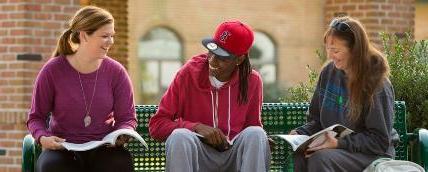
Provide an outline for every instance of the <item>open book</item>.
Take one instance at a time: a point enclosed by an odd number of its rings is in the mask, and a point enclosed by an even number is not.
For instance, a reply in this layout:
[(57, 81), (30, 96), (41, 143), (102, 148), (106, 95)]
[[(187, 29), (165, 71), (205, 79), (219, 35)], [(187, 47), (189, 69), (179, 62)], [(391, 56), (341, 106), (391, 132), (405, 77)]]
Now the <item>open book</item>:
[(71, 151), (86, 151), (104, 145), (115, 145), (118, 136), (123, 135), (127, 135), (132, 137), (136, 139), (140, 142), (146, 147), (144, 148), (148, 148), (147, 144), (144, 140), (135, 130), (129, 129), (118, 129), (106, 135), (102, 140), (96, 141), (92, 141), (80, 144), (79, 144), (64, 142), (61, 143), (64, 148)]
[[(225, 141), (227, 141), (226, 145), (224, 145), (220, 147), (214, 148), (221, 152), (225, 151), (231, 148), (235, 140), (239, 135), (238, 133), (237, 135), (234, 135), (236, 136), (232, 139), (231, 140), (227, 138), (227, 140)], [(197, 137), (203, 142), (205, 142), (205, 140), (204, 136), (198, 133), (194, 132)]]
[(353, 132), (352, 130), (344, 126), (339, 124), (335, 124), (316, 133), (310, 136), (304, 135), (271, 135), (274, 136), (279, 137), (283, 139), (289, 143), (294, 151), (298, 151), (299, 152), (304, 151), (309, 147), (315, 147), (322, 144), (326, 139), (326, 133), (333, 137), (341, 138)]

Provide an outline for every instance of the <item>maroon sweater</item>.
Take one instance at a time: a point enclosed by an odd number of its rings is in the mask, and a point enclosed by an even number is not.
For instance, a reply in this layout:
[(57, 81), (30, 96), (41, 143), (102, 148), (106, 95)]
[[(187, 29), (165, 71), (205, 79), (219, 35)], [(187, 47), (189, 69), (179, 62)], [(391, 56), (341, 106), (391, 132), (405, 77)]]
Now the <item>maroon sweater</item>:
[[(77, 70), (73, 68), (65, 57), (61, 56), (50, 59), (43, 67), (39, 73), (35, 81), (31, 106), (28, 117), (27, 126), (34, 138), (38, 141), (41, 136), (57, 136), (66, 139), (67, 142), (77, 143), (81, 143), (93, 140), (100, 140), (107, 134), (115, 129), (126, 128), (130, 128), (134, 129), (136, 126), (136, 119), (133, 100), (133, 92), (130, 80), (125, 68), (118, 62), (108, 57), (104, 58), (98, 70), (98, 79), (96, 80), (97, 71), (87, 74), (80, 74), (84, 92), (86, 96), (87, 107), (89, 106), (93, 93), (95, 81), (97, 81), (95, 91), (90, 112), (91, 119), (91, 123), (88, 127), (84, 127), (85, 107), (85, 103), (81, 87)], [(49, 114), (52, 114), (49, 124), (46, 122)]]

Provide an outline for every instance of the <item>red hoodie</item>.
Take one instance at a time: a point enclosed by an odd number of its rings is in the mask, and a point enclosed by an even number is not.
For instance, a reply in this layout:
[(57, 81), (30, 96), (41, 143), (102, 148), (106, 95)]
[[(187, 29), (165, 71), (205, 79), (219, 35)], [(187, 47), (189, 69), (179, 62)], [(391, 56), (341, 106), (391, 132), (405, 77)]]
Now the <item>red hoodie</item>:
[(261, 121), (262, 89), (262, 81), (260, 75), (253, 69), (250, 75), (248, 82), (248, 103), (239, 105), (237, 98), (239, 94), (239, 74), (236, 70), (232, 75), (231, 80), (223, 85), (219, 90), (211, 85), (209, 78), (208, 59), (207, 54), (201, 54), (190, 59), (177, 73), (174, 79), (168, 89), (163, 96), (156, 114), (150, 119), (149, 126), (150, 137), (163, 142), (176, 128), (186, 128), (192, 131), (196, 124), (201, 123), (210, 126), (214, 126), (214, 115), (216, 98), (218, 101), (218, 106), (217, 110), (218, 118), (218, 126), (226, 136), (231, 139), (248, 126), (262, 126)]

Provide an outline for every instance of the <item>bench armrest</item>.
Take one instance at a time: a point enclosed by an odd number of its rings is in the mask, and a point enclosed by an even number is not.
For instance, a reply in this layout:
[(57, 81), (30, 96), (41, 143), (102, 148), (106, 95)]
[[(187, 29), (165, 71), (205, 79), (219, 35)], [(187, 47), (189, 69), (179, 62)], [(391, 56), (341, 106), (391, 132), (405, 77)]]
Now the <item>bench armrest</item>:
[(420, 165), (427, 171), (428, 171), (428, 130), (426, 129), (420, 128), (415, 130), (412, 134), (411, 149), (410, 148), (411, 154), (411, 158), (410, 160)]
[(419, 137), (419, 141), (421, 157), (421, 164), (427, 172), (428, 170), (428, 130), (426, 129), (419, 129), (418, 132)]
[(34, 138), (29, 134), (24, 137), (24, 138), (22, 146), (22, 172), (34, 172), (34, 168), (35, 162), (34, 163), (35, 156), (34, 158), (35, 149), (35, 145)]

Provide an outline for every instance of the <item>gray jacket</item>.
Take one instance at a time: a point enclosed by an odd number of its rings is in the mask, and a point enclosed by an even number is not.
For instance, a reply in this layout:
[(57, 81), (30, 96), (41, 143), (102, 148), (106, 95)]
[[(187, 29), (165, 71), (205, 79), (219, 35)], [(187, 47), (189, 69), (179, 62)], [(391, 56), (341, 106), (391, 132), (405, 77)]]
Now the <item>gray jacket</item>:
[(394, 157), (395, 153), (394, 146), (392, 142), (393, 135), (398, 135), (395, 131), (393, 132), (394, 97), (394, 91), (390, 82), (385, 79), (383, 86), (377, 90), (373, 98), (373, 105), (370, 109), (368, 106), (363, 107), (361, 118), (356, 123), (352, 123), (348, 120), (347, 116), (349, 108), (347, 104), (348, 100), (346, 84), (347, 80), (344, 72), (336, 68), (333, 63), (329, 63), (322, 71), (319, 78), (316, 89), (310, 104), (308, 118), (308, 122), (295, 130), (300, 134), (311, 135), (334, 124), (341, 124), (355, 131), (354, 133), (343, 138), (338, 139), (338, 148), (347, 150), (351, 152), (358, 152), (386, 157)]

